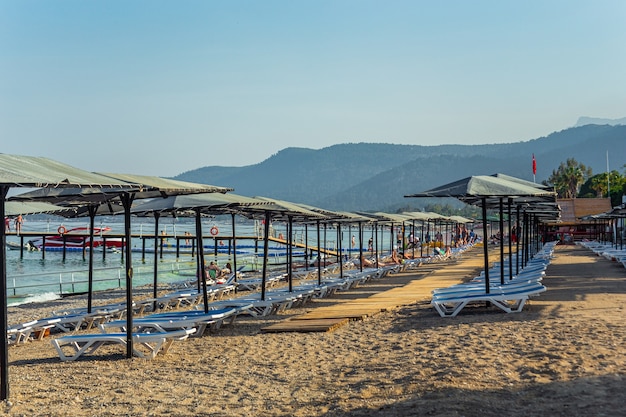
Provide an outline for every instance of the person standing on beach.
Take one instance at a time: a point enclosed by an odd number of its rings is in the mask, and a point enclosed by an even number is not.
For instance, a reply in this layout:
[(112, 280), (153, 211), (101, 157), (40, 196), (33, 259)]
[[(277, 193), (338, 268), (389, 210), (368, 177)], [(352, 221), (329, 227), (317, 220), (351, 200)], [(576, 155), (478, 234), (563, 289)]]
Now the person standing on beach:
[(353, 249), (356, 245), (356, 240), (354, 235), (352, 235), (351, 240), (351, 246)]
[(16, 233), (19, 235), (21, 231), (23, 220), (22, 216), (20, 213), (15, 219), (15, 225)]
[(11, 221), (12, 220), (8, 217), (5, 217), (5, 230), (6, 232), (10, 232), (11, 230), (11, 225), (10, 227)]

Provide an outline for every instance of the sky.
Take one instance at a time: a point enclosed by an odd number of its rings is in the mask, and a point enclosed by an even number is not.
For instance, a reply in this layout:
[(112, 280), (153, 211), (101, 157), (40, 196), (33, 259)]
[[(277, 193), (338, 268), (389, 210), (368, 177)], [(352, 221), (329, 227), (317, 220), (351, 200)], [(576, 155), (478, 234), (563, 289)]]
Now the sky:
[(340, 143), (368, 142), (423, 145), (508, 143), (531, 140), (573, 126), (579, 117), (626, 118), (626, 0), (427, 1), (417, 0), (220, 0), (101, 0), (0, 0), (0, 153), (48, 157), (89, 171), (171, 176), (209, 165), (242, 166), (259, 163), (286, 147), (318, 149)]

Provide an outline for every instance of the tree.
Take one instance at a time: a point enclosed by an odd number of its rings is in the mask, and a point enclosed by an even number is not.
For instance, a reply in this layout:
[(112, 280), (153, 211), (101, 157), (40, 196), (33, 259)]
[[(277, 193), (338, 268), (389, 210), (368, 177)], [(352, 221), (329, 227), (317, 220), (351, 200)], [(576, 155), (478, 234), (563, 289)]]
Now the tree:
[(610, 186), (611, 205), (616, 206), (621, 204), (621, 198), (626, 190), (626, 177), (622, 176), (617, 170), (614, 170), (609, 173), (607, 181), (607, 172), (592, 176), (580, 187), (579, 197), (607, 197), (607, 187)]
[(555, 187), (556, 192), (560, 198), (576, 198), (580, 187), (592, 174), (592, 169), (577, 161), (573, 158), (568, 158), (565, 163), (561, 163), (557, 170), (553, 170), (551, 175), (548, 179), (547, 182)]

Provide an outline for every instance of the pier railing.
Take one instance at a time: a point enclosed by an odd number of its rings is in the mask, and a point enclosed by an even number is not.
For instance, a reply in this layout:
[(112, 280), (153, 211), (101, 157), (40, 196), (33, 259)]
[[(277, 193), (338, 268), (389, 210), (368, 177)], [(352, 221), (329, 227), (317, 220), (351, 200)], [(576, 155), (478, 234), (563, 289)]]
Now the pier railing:
[[(13, 298), (26, 297), (30, 295), (37, 294), (44, 292), (52, 292), (61, 296), (74, 294), (85, 293), (88, 289), (88, 272), (84, 268), (79, 270), (65, 270), (45, 274), (39, 273), (18, 275), (20, 276), (9, 277), (7, 284), (7, 294)], [(99, 290), (118, 288), (122, 287), (125, 283), (125, 269), (122, 267), (106, 267), (94, 269), (94, 272), (111, 271), (115, 271), (115, 276), (99, 277), (93, 277), (93, 285)], [(29, 281), (30, 284), (18, 285), (18, 279), (21, 281)], [(54, 276), (58, 276), (58, 280), (53, 279)], [(108, 286), (103, 283), (110, 283)]]

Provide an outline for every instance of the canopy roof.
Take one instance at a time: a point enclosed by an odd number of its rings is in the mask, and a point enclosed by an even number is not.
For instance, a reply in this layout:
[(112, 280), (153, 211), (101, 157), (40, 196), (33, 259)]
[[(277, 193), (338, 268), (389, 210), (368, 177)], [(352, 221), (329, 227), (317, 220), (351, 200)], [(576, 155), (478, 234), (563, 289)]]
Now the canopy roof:
[(25, 202), (9, 201), (5, 203), (5, 215), (10, 216), (47, 213), (59, 214), (63, 212), (70, 214), (74, 213), (75, 209), (68, 207), (63, 207), (43, 202)]
[(407, 197), (453, 197), (461, 200), (469, 204), (482, 205), (483, 203), (492, 206), (498, 203), (500, 199), (510, 199), (514, 203), (527, 203), (541, 201), (556, 201), (556, 196), (553, 190), (543, 189), (528, 185), (528, 181), (522, 180), (515, 181), (511, 179), (500, 178), (496, 175), (492, 176), (488, 176), (482, 175), (469, 177), (447, 184), (420, 193), (404, 196)]
[(473, 223), (474, 221), (474, 220), (466, 218), (462, 216), (456, 215), (452, 215), (454, 216), (449, 216), (449, 219), (454, 222), (456, 223), (460, 223), (464, 224), (469, 223)]
[(297, 205), (307, 210), (323, 215), (326, 218), (323, 220), (335, 223), (350, 223), (367, 222), (372, 221), (372, 218), (369, 218), (356, 213), (341, 211), (333, 211), (309, 205), (301, 203), (297, 203)]
[(175, 180), (161, 177), (130, 174), (108, 173), (102, 173), (101, 175), (120, 181), (139, 184), (143, 185), (143, 192), (136, 195), (136, 198), (147, 198), (161, 196), (194, 193), (226, 193), (235, 189), (225, 187)]
[(168, 212), (177, 214), (198, 209), (203, 213), (220, 214), (234, 211), (235, 210), (245, 210), (245, 207), (258, 206), (267, 206), (271, 204), (270, 202), (244, 196), (233, 194), (211, 193), (197, 193), (171, 196), (164, 198), (156, 198), (137, 204), (131, 208), (131, 213), (138, 214), (148, 214), (156, 212)]
[(252, 216), (265, 213), (270, 212), (273, 218), (276, 219), (288, 220), (290, 217), (292, 220), (304, 222), (315, 220), (322, 220), (328, 218), (320, 213), (308, 209), (298, 204), (286, 201), (269, 198), (267, 197), (256, 196), (253, 198), (268, 202), (271, 204), (257, 207), (251, 206), (242, 211), (242, 214), (247, 214)]
[(11, 201), (46, 201), (66, 206), (70, 205), (77, 206), (95, 204), (100, 204), (114, 200), (123, 192), (130, 192), (134, 194), (134, 198), (138, 199), (164, 197), (171, 195), (197, 193), (225, 193), (233, 189), (223, 187), (172, 180), (159, 177), (125, 174), (94, 174), (113, 182), (127, 185), (132, 184), (134, 188), (128, 189), (123, 189), (106, 186), (102, 188), (88, 187), (66, 188), (42, 188), (10, 197)]
[(536, 188), (551, 190), (552, 188), (553, 187), (549, 186), (538, 183), (533, 182), (515, 177), (500, 173), (496, 173), (491, 176), (509, 181), (514, 182)]
[(42, 157), (22, 156), (18, 155), (0, 154), (0, 185), (15, 187), (30, 187), (34, 188), (43, 187), (107, 187), (112, 188), (139, 189), (138, 184), (125, 181), (82, 170), (63, 163)]

